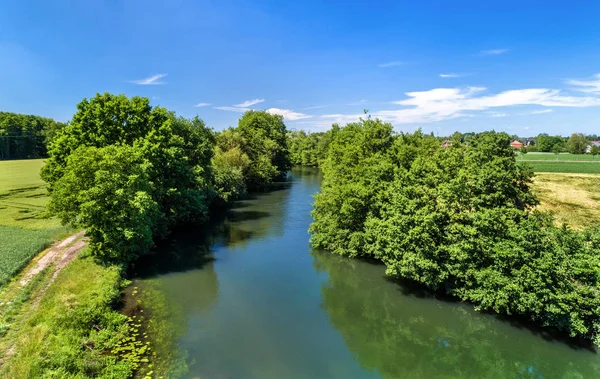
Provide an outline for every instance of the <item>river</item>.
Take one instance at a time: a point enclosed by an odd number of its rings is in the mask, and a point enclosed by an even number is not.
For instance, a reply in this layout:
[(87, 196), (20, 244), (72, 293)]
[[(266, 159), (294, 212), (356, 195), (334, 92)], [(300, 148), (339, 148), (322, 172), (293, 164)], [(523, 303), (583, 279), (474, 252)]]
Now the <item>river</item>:
[(544, 331), (473, 310), (472, 306), (446, 299), (437, 299), (422, 291), (392, 281), (385, 277), (384, 266), (354, 259), (347, 259), (311, 249), (307, 230), (311, 221), (313, 196), (319, 189), (321, 176), (317, 170), (300, 168), (292, 171), (288, 182), (279, 185), (271, 191), (240, 202), (216, 229), (209, 232), (189, 231), (175, 236), (160, 252), (169, 259), (140, 266), (135, 286), (150, 286), (162, 295), (176, 331), (172, 332), (174, 354), (181, 357), (187, 367), (183, 377), (210, 379), (240, 378), (498, 378), (600, 378), (600, 361), (594, 350), (555, 339)]

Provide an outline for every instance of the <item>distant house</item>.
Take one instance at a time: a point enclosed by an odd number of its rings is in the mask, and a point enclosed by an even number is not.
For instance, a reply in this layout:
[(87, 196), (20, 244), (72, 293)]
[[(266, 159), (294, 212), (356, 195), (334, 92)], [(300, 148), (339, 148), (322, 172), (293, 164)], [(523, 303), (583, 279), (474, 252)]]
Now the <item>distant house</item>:
[(527, 147), (536, 145), (535, 144), (535, 140), (532, 138), (526, 138), (524, 144)]
[(595, 146), (593, 145), (600, 147), (600, 140), (592, 140), (594, 141), (590, 141), (589, 145), (586, 148), (586, 153), (590, 153), (591, 151), (592, 146)]
[(446, 148), (450, 147), (452, 144), (453, 143), (449, 140), (444, 140), (441, 145), (441, 147)]
[(517, 149), (521, 149), (523, 145), (520, 141), (516, 140), (515, 140), (509, 144), (513, 147), (513, 148), (519, 150)]

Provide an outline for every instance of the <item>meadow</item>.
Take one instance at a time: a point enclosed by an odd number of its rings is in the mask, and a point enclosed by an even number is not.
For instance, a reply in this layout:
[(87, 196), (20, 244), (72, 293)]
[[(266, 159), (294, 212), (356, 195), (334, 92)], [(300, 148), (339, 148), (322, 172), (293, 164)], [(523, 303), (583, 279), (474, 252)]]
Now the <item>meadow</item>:
[(568, 153), (561, 153), (557, 156), (552, 153), (543, 153), (533, 152), (522, 155), (517, 152), (517, 163), (530, 165), (535, 173), (570, 173), (593, 174), (600, 174), (600, 163), (598, 157), (588, 154), (577, 155)]
[(45, 206), (48, 200), (46, 186), (39, 176), (40, 170), (43, 165), (43, 160), (28, 160), (0, 161), (0, 286), (4, 284), (21, 269), (39, 252), (49, 245), (59, 236), (67, 230), (57, 219), (46, 217), (45, 212)]
[(540, 200), (540, 204), (538, 208), (543, 211), (551, 212), (555, 218), (556, 224), (560, 225), (564, 223), (574, 228), (582, 228), (597, 225), (600, 220), (600, 175), (559, 173), (539, 173), (535, 176), (533, 188)]

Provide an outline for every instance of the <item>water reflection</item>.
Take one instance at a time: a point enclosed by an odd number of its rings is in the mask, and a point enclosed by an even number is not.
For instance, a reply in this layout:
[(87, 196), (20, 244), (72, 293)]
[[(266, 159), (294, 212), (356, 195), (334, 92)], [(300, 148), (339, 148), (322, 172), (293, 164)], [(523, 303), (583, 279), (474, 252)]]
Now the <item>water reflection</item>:
[(195, 228), (176, 233), (149, 258), (136, 264), (135, 271), (140, 283), (145, 283), (159, 306), (157, 314), (165, 316), (156, 324), (155, 333), (168, 342), (160, 354), (173, 356), (176, 375), (187, 377), (218, 378), (455, 378), (600, 378), (600, 362), (595, 354), (534, 335), (530, 330), (517, 328), (492, 316), (474, 312), (471, 306), (433, 299), (386, 279), (383, 266), (310, 251), (308, 229), (313, 198), (320, 185), (321, 174), (315, 169), (293, 170), (289, 182), (278, 184), (273, 190), (240, 202), (211, 227)]
[(328, 312), (332, 325), (341, 332), (347, 345), (364, 369), (375, 370), (384, 378), (468, 378), (472, 377), (485, 378), (592, 378), (600, 377), (600, 365), (594, 354), (586, 351), (578, 351), (558, 342), (546, 341), (526, 330), (520, 330), (492, 316), (474, 312), (470, 306), (452, 302), (437, 301), (428, 297), (416, 296), (397, 283), (384, 279), (384, 267), (357, 260), (351, 260), (321, 252), (313, 252), (315, 269), (328, 273), (328, 280), (322, 287), (323, 306)]

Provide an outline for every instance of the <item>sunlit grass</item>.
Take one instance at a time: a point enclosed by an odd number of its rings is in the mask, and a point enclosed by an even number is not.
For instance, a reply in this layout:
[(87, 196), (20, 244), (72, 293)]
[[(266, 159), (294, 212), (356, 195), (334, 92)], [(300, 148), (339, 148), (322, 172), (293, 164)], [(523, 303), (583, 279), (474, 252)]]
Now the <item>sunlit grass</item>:
[(600, 223), (600, 175), (573, 174), (561, 173), (537, 173), (535, 179), (534, 188), (541, 201), (539, 209), (553, 213), (558, 224), (565, 223), (575, 228), (581, 228), (596, 225)]
[(49, 199), (45, 184), (40, 177), (40, 172), (44, 160), (30, 160), (0, 161), (0, 287), (16, 273), (33, 257), (40, 251), (47, 246), (58, 236), (66, 230), (56, 218), (50, 218), (45, 215), (45, 207)]

